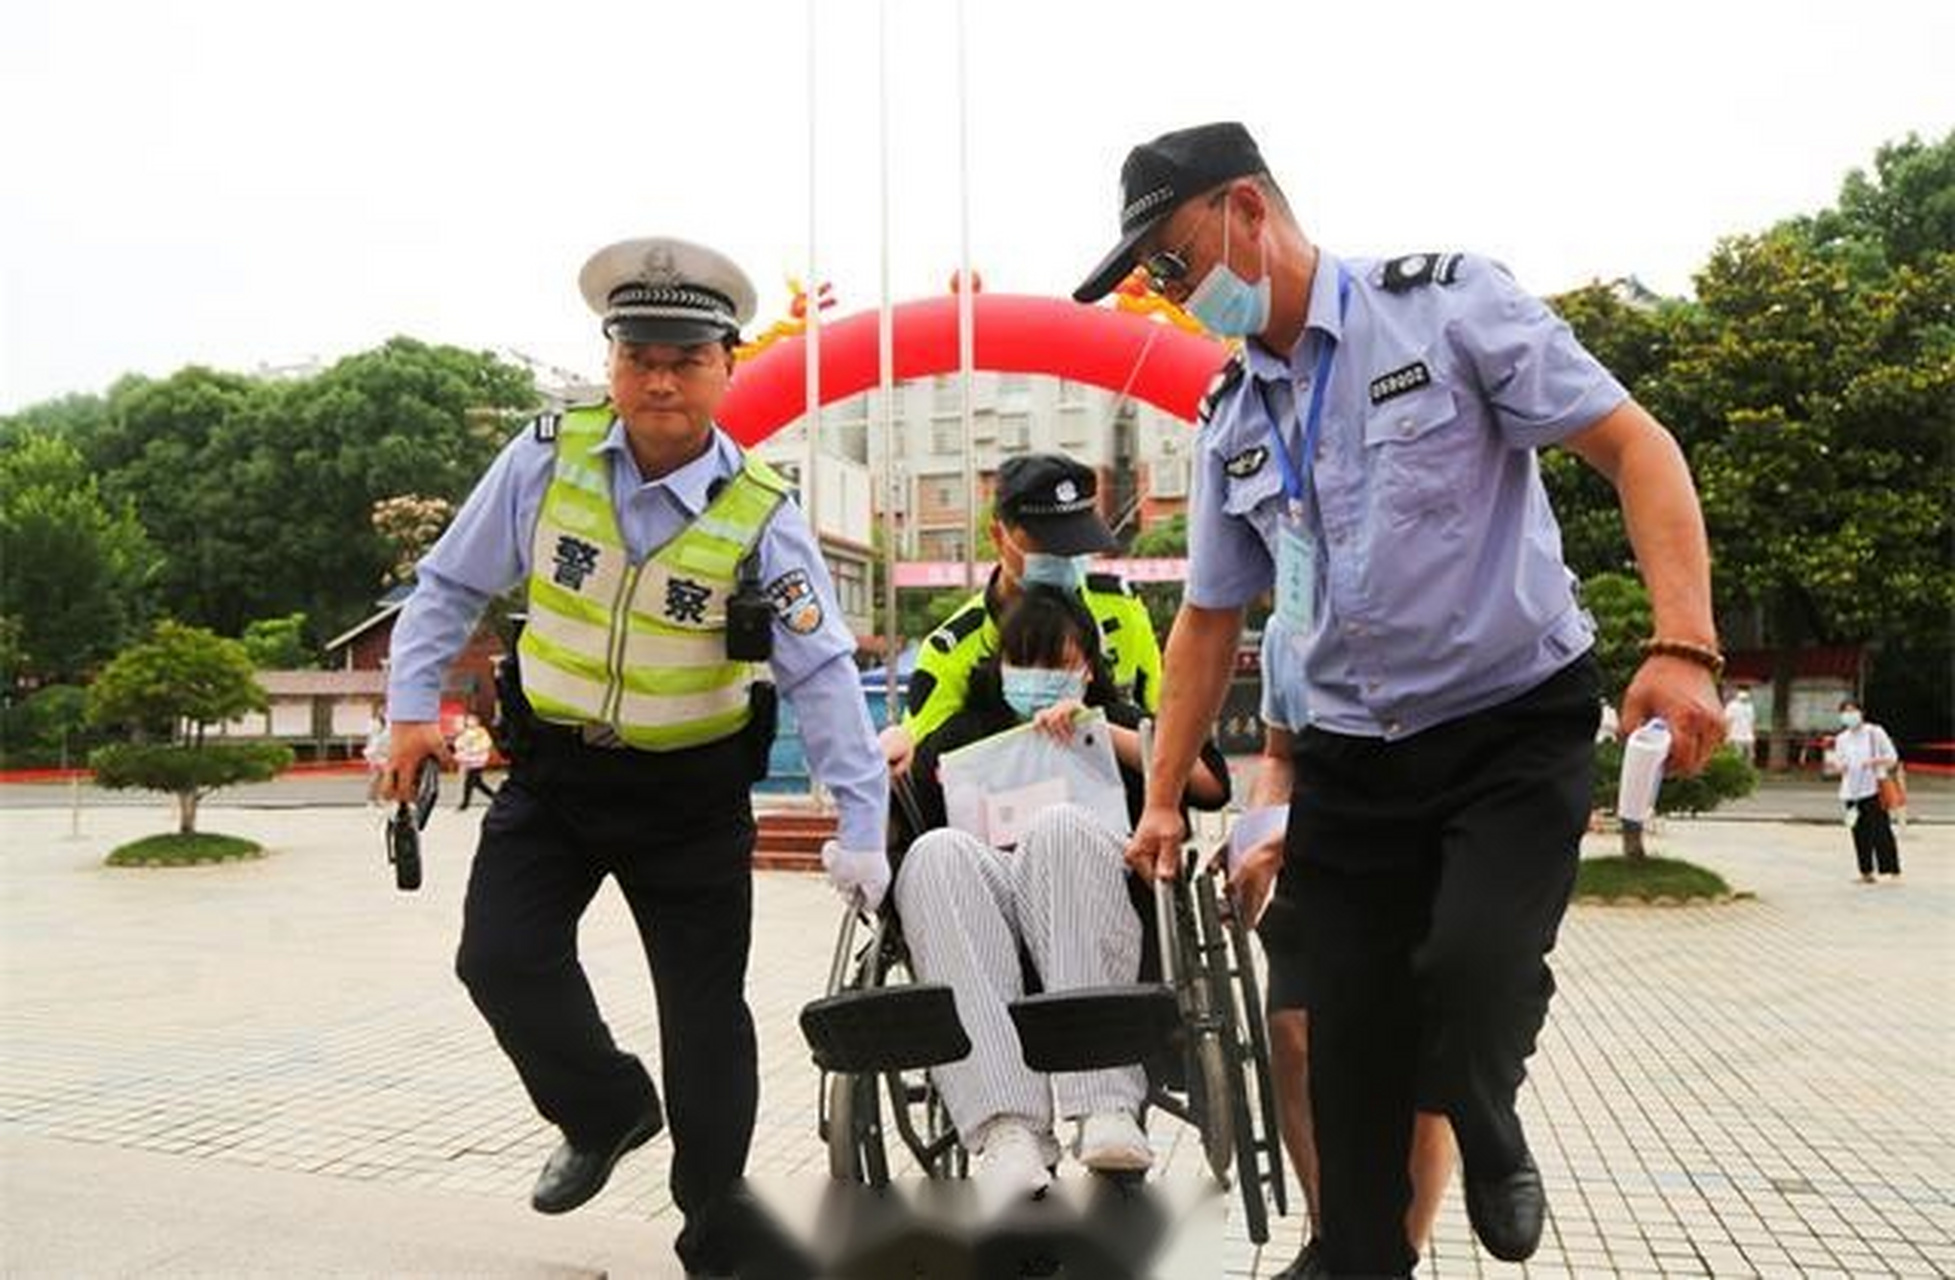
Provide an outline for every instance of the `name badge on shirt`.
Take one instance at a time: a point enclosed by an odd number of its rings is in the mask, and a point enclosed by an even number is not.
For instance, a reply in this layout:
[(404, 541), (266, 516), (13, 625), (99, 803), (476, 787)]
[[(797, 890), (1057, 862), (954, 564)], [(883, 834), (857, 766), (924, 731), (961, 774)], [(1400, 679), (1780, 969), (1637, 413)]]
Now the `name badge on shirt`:
[(1300, 511), (1292, 509), (1279, 522), (1276, 563), (1276, 613), (1283, 625), (1289, 628), (1296, 643), (1301, 644), (1313, 628), (1316, 569), (1313, 541), (1305, 525)]

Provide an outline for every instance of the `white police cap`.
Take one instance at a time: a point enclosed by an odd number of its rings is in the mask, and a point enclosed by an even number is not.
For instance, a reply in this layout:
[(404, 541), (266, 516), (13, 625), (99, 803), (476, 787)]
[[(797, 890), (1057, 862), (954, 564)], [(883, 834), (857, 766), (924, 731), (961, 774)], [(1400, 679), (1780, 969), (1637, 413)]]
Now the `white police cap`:
[(621, 341), (686, 346), (735, 338), (756, 311), (756, 292), (749, 278), (731, 259), (711, 248), (669, 236), (625, 240), (597, 251), (579, 273), (579, 288), (587, 304), (602, 318), (605, 335)]

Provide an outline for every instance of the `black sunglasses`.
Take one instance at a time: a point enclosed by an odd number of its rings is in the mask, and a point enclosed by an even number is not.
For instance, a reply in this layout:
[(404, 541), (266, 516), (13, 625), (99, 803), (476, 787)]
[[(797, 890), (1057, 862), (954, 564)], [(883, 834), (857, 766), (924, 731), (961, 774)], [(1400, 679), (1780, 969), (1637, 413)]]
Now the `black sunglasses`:
[(439, 765), (433, 757), (425, 757), (416, 770), (414, 800), (399, 804), (395, 813), (386, 822), (387, 860), (394, 866), (397, 888), (403, 891), (416, 891), (422, 883), (422, 868), (419, 837), (437, 803), (439, 794)]
[(1187, 236), (1177, 248), (1157, 250), (1141, 260), (1140, 267), (1152, 292), (1162, 294), (1185, 279), (1191, 267), (1186, 257), (1208, 218), (1228, 195), (1228, 187), (1211, 194), (1207, 202), (1207, 207)]

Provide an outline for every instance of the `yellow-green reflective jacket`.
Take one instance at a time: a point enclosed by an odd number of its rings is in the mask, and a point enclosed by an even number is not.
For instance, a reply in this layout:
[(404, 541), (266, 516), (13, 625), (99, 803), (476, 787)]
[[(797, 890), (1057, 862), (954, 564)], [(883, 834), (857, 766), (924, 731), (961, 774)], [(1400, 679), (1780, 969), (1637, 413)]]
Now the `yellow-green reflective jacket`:
[(540, 507), (532, 545), (527, 622), (518, 645), (523, 691), (538, 718), (563, 725), (608, 725), (628, 745), (650, 751), (675, 750), (727, 738), (746, 726), (755, 665), (725, 657), (726, 603), (737, 587), (740, 562), (751, 553), (790, 486), (774, 470), (751, 456), (694, 521), (640, 564), (632, 564), (612, 503), (608, 458), (599, 452), (613, 413), (605, 406), (570, 410), (560, 424), (553, 477)]

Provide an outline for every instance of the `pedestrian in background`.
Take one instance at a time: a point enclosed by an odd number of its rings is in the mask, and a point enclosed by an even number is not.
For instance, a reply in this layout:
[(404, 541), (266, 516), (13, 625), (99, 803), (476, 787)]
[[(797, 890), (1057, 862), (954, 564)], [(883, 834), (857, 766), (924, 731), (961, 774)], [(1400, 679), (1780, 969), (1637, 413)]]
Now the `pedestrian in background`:
[(463, 772), (463, 786), (458, 812), (468, 809), (472, 793), (479, 792), (492, 802), (498, 792), (484, 781), (484, 773), (492, 755), (492, 737), (476, 715), (468, 715), (453, 744), (453, 749), (458, 765)]
[(1727, 742), (1749, 763), (1755, 763), (1756, 713), (1749, 690), (1739, 688), (1724, 707)]
[(1881, 795), (1881, 784), (1899, 764), (1898, 752), (1886, 729), (1865, 719), (1861, 706), (1849, 698), (1839, 705), (1840, 732), (1835, 738), (1831, 757), (1841, 777), (1839, 793), (1851, 831), (1861, 882), (1874, 883), (1878, 875), (1897, 878), (1901, 875), (1897, 840)]

